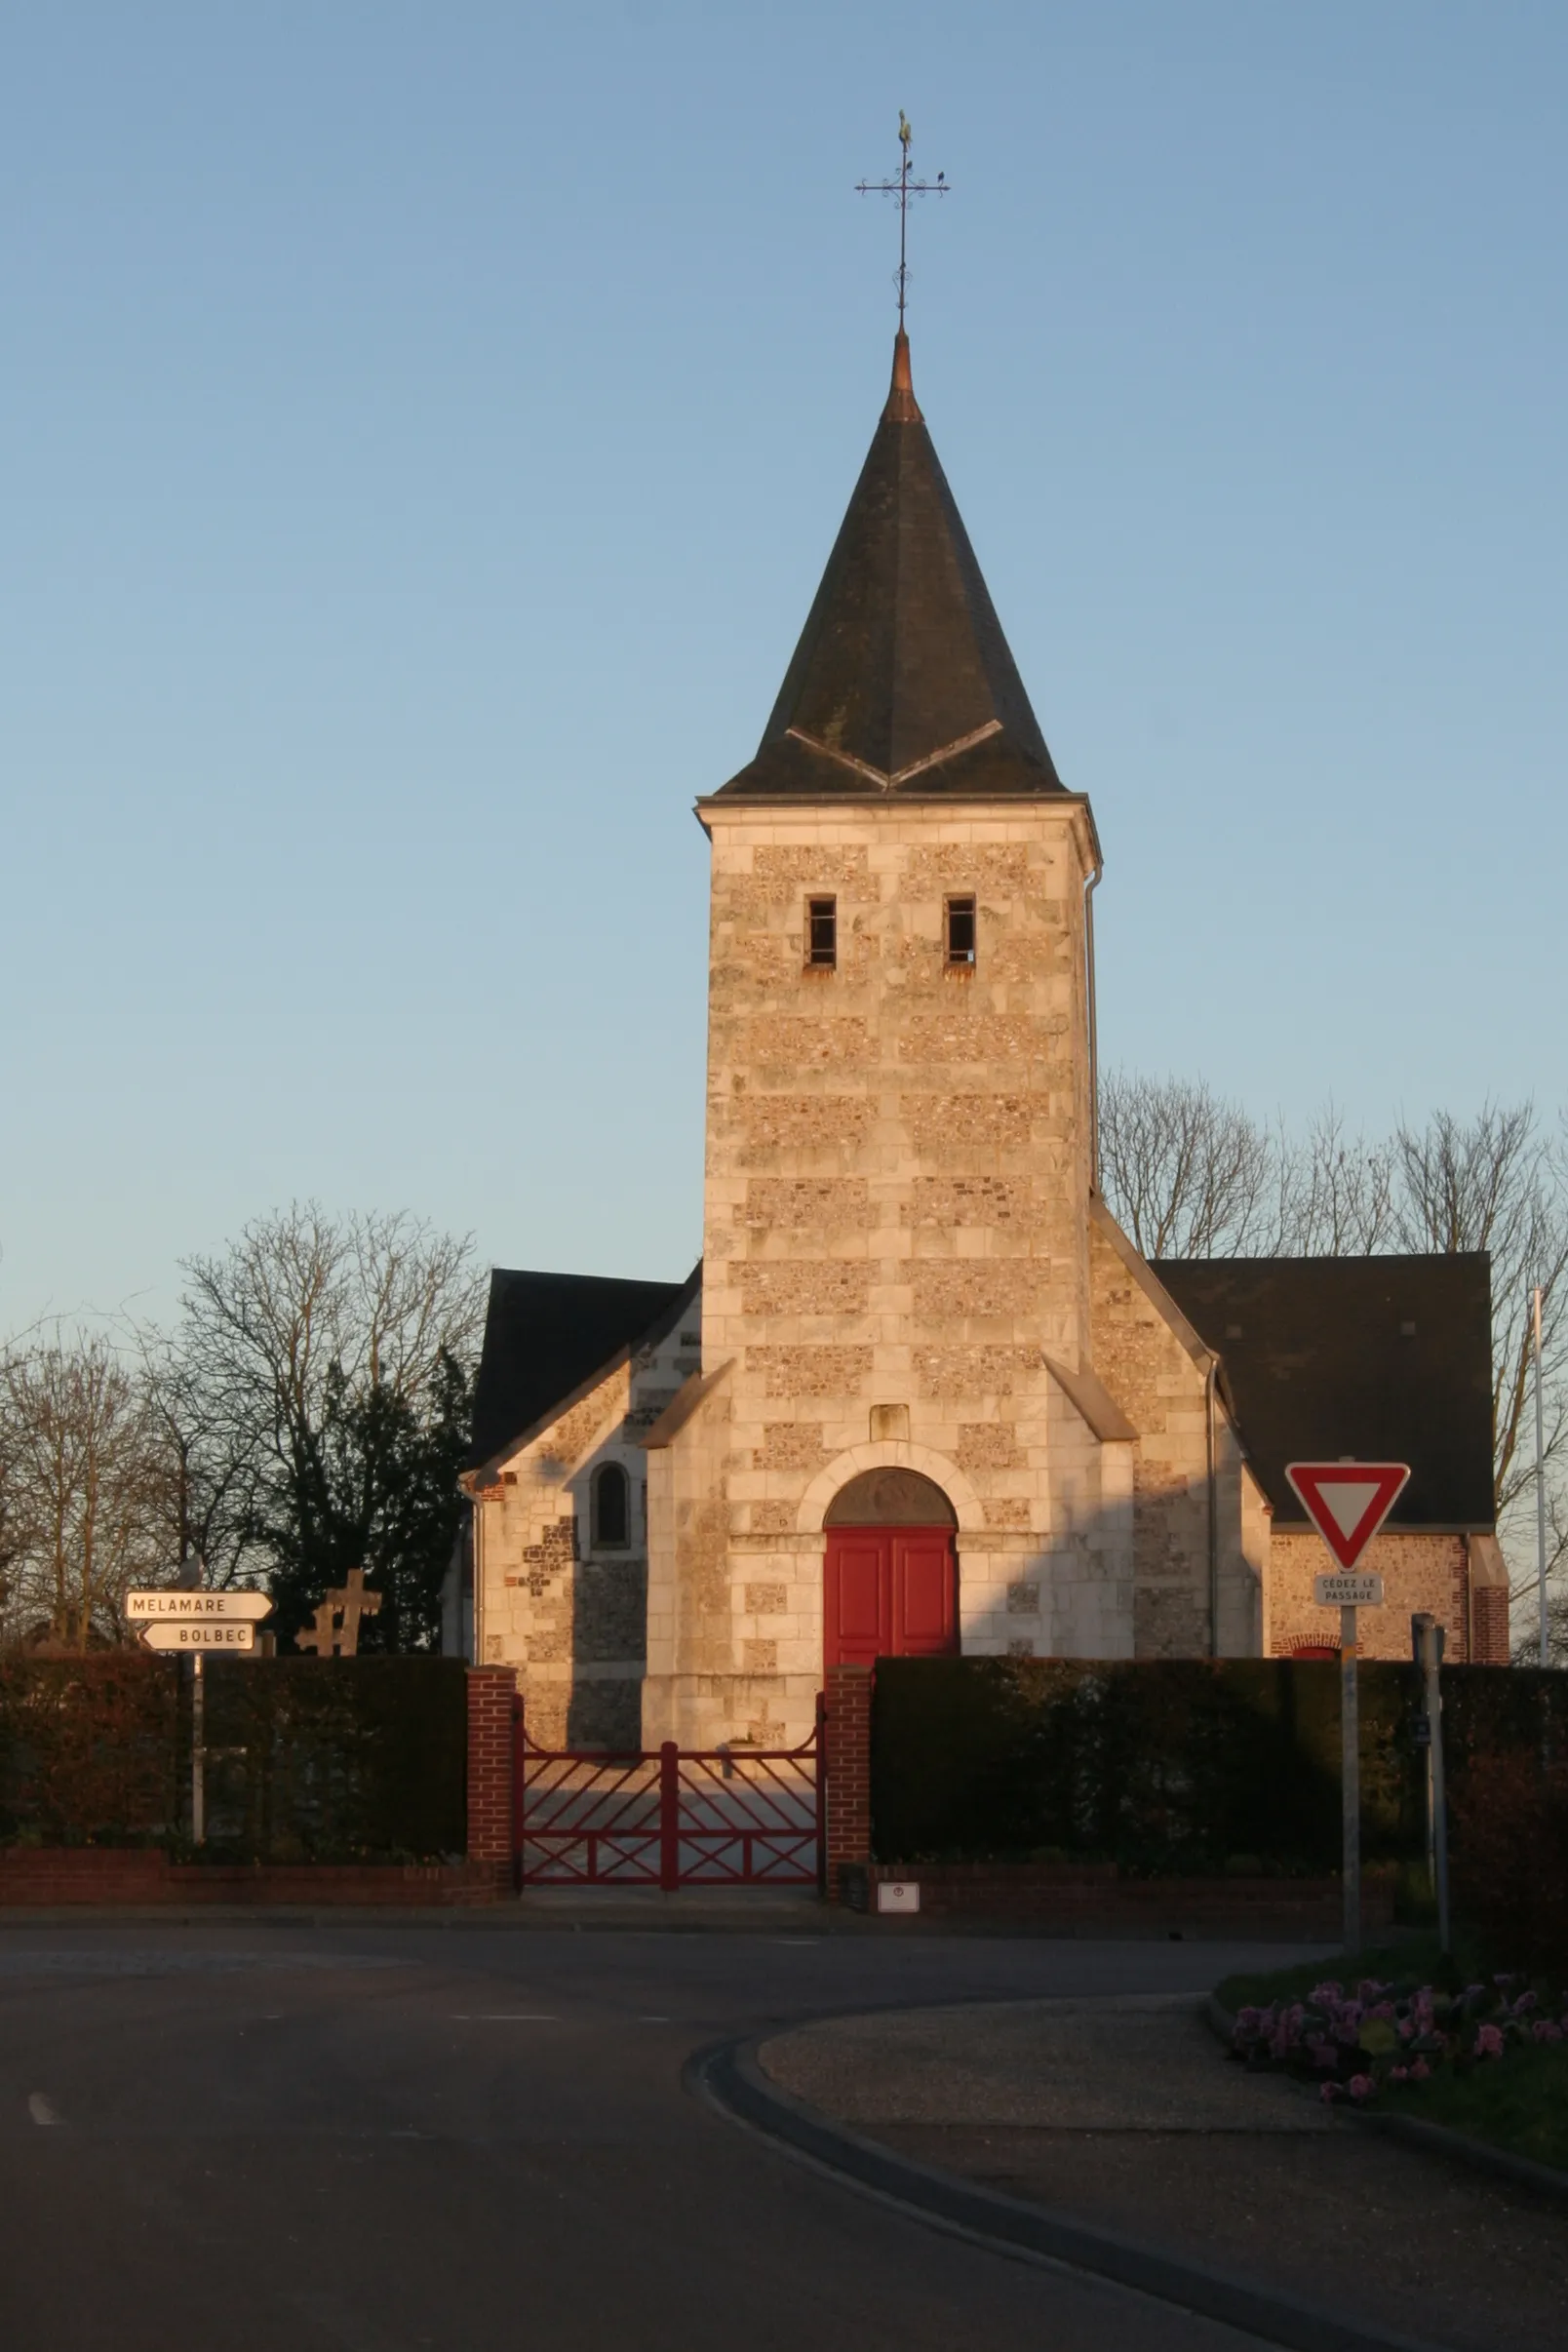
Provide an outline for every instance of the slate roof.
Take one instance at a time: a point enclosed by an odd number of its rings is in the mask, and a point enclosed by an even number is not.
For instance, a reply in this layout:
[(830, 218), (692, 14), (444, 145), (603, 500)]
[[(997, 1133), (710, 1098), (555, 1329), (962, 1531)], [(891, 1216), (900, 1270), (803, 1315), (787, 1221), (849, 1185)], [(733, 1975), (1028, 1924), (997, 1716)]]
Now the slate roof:
[(486, 1463), (531, 1429), (628, 1348), (663, 1336), (697, 1290), (697, 1274), (682, 1284), (495, 1269), (492, 1273), (476, 1395), (469, 1467)]
[(1486, 1253), (1445, 1255), (1157, 1261), (1153, 1271), (1209, 1348), (1218, 1352), (1246, 1451), (1280, 1525), (1308, 1523), (1283, 1471), (1288, 1460), (1351, 1457), (1407, 1461), (1413, 1472), (1390, 1519), (1392, 1525), (1489, 1530), (1494, 1525), (1490, 1269)]
[(899, 333), (889, 397), (755, 760), (721, 789), (726, 796), (830, 798), (904, 789), (920, 797), (1060, 793), (1063, 789), (1012, 657), (962, 523), (913, 393), (907, 336)]

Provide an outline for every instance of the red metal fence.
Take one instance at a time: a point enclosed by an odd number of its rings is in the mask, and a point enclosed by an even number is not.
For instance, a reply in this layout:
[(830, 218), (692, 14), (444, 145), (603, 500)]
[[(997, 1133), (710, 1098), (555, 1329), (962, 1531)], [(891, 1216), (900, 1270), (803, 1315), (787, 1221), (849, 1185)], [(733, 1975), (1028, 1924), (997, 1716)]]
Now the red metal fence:
[(772, 1751), (744, 1748), (686, 1751), (671, 1742), (652, 1751), (550, 1750), (534, 1744), (519, 1712), (514, 1752), (515, 1874), (517, 1885), (647, 1885), (670, 1891), (688, 1885), (821, 1886), (825, 1847), (821, 1700), (815, 1731), (797, 1748)]

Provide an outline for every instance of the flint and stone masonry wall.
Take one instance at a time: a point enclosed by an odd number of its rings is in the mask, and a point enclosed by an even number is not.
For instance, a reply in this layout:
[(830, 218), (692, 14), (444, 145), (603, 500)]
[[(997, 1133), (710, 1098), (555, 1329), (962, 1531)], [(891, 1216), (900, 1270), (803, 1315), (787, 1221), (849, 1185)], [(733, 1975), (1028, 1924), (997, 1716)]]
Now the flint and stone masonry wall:
[(1270, 1529), (1261, 1490), (1246, 1464), (1219, 1390), (1214, 1397), (1216, 1535), (1218, 1548), (1219, 1626), (1215, 1643), (1209, 1586), (1208, 1377), (1210, 1354), (1104, 1208), (1095, 1204), (1089, 1246), (1095, 1360), (1139, 1434), (1132, 1450), (1132, 1650), (1139, 1658), (1257, 1655), (1265, 1648)]
[[(1428, 1611), (1447, 1629), (1445, 1656), (1450, 1663), (1508, 1664), (1508, 1576), (1495, 1541), (1485, 1537), (1392, 1530), (1375, 1537), (1358, 1565), (1384, 1577), (1385, 1605), (1358, 1612), (1357, 1642), (1362, 1656), (1401, 1661), (1410, 1657), (1410, 1617)], [(1331, 1565), (1320, 1538), (1310, 1528), (1280, 1527), (1274, 1531), (1271, 1548), (1273, 1652), (1290, 1655), (1306, 1644), (1339, 1644), (1339, 1611), (1318, 1607), (1313, 1599), (1313, 1581)]]
[[(476, 1641), (481, 1665), (515, 1666), (531, 1738), (543, 1744), (636, 1746), (641, 1735), (641, 1691), (646, 1660), (647, 1551), (643, 1437), (697, 1366), (698, 1331), (695, 1302), (659, 1343), (619, 1361), (548, 1425), (534, 1431), (472, 1485), (475, 1514)], [(595, 1548), (590, 1485), (597, 1469), (619, 1462), (630, 1481), (631, 1521), (627, 1548)]]
[[(1088, 1083), (1082, 896), (1095, 858), (1085, 806), (1068, 799), (1026, 805), (867, 801), (798, 809), (721, 801), (703, 805), (713, 848), (702, 1400), (650, 1436), (649, 1663), (645, 1739), (804, 1738), (822, 1674), (822, 1514), (840, 1484), (872, 1464), (900, 1463), (935, 1479), (958, 1510), (962, 1642), (965, 1651), (1129, 1655), (1133, 1644), (1130, 1447), (1102, 1444), (1046, 1367), (1050, 1355), (1075, 1371), (1089, 1364)], [(946, 964), (945, 901), (953, 893), (976, 898), (978, 954), (972, 967)], [(807, 965), (806, 899), (837, 898), (839, 961), (831, 971)]]

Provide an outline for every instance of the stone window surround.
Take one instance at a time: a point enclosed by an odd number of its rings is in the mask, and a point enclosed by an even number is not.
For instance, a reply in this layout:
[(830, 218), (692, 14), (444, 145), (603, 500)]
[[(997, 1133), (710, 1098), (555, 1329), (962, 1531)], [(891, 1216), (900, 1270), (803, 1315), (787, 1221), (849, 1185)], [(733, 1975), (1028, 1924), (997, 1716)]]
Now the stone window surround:
[[(577, 1529), (578, 1564), (597, 1562), (616, 1565), (641, 1563), (647, 1555), (646, 1458), (640, 1448), (630, 1446), (619, 1429), (606, 1433), (562, 1480), (562, 1491)], [(602, 1470), (617, 1466), (626, 1476), (628, 1493), (627, 1542), (620, 1545), (605, 1545), (597, 1535), (595, 1481)]]

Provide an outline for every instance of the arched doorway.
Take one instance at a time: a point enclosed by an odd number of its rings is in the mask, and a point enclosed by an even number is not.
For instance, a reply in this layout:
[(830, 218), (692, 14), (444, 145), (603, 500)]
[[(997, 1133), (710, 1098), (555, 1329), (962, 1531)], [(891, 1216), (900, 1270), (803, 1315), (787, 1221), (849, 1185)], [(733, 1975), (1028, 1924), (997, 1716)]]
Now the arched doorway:
[(956, 1513), (941, 1487), (918, 1472), (897, 1467), (869, 1470), (849, 1481), (834, 1499), (825, 1516), (824, 1665), (871, 1664), (879, 1657), (955, 1654), (959, 1649), (958, 1566), (955, 1546)]

